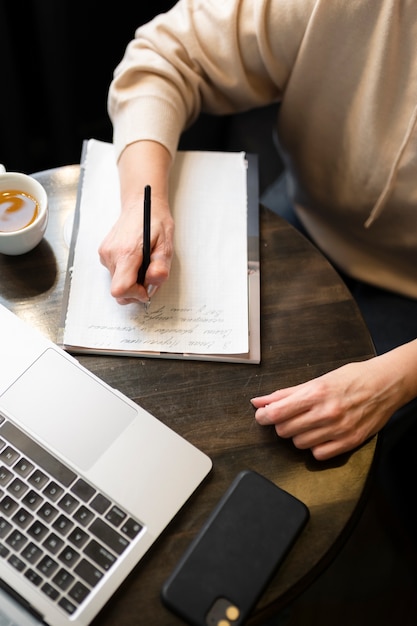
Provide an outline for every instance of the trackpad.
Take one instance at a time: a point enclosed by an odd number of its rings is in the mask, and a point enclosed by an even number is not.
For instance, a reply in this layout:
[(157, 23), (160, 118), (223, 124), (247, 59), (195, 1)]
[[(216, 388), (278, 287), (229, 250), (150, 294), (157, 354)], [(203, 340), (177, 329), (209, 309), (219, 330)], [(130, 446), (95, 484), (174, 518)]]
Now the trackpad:
[(58, 352), (49, 348), (19, 378), (1, 397), (0, 403), (17, 421), (31, 431), (35, 437), (42, 439), (61, 453), (71, 462), (83, 470), (88, 470), (138, 414), (136, 410), (94, 377)]

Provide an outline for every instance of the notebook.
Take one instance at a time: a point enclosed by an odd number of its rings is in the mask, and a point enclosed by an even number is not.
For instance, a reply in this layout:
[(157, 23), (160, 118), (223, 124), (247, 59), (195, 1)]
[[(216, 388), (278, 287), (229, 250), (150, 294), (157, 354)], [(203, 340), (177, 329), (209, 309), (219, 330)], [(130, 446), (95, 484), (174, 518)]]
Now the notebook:
[(70, 249), (62, 310), (62, 327), (58, 339), (59, 345), (72, 353), (116, 354), (133, 356), (255, 363), (260, 363), (260, 290), (258, 172), (256, 155), (239, 152), (177, 151), (170, 175), (170, 204), (175, 223), (174, 256), (169, 279), (153, 297), (150, 307), (134, 303), (121, 307), (110, 294), (110, 273), (100, 262), (97, 249), (120, 212), (119, 180), (113, 144), (92, 139), (84, 142), (76, 211)]
[(210, 471), (212, 464), (209, 457), (128, 398), (91, 373), (74, 358), (0, 304), (0, 623), (25, 625), (44, 624), (51, 626), (83, 626), (89, 624)]

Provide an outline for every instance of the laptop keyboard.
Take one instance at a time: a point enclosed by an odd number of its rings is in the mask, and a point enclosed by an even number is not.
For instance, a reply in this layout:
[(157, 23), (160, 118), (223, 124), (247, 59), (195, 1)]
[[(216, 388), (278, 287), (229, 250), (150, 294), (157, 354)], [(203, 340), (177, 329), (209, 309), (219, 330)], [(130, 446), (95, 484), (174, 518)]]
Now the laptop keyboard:
[(0, 415), (0, 558), (4, 560), (53, 601), (67, 614), (73, 614), (94, 588), (110, 570), (143, 528), (142, 524), (130, 517), (126, 512), (34, 441), (7, 419)]

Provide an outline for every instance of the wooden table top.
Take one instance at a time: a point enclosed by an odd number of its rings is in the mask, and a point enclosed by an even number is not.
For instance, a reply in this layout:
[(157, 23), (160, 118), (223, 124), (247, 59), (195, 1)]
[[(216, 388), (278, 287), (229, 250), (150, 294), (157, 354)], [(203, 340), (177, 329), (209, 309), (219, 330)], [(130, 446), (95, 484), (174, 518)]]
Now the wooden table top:
[[(102, 626), (174, 626), (183, 623), (163, 606), (160, 599), (161, 586), (182, 553), (239, 471), (252, 468), (302, 500), (309, 507), (311, 517), (303, 533), (260, 599), (248, 623), (256, 625), (284, 606), (310, 584), (338, 551), (346, 538), (362, 502), (375, 456), (376, 436), (355, 452), (326, 462), (316, 462), (310, 452), (297, 450), (290, 441), (277, 439), (273, 428), (261, 427), (256, 424), (250, 398), (305, 381), (348, 362), (367, 359), (374, 355), (373, 344), (357, 306), (341, 279), (320, 252), (302, 235), (271, 211), (262, 208), (260, 247), (261, 271), (261, 363), (257, 365), (111, 356), (81, 356), (80, 362), (112, 386), (117, 388), (208, 454), (213, 459), (213, 470), (93, 623)], [(35, 250), (19, 257), (0, 256), (0, 302), (55, 341), (59, 324), (68, 253), (67, 243), (76, 199), (79, 165), (72, 165), (40, 172), (34, 175), (45, 187), (49, 196), (50, 217), (45, 238)]]

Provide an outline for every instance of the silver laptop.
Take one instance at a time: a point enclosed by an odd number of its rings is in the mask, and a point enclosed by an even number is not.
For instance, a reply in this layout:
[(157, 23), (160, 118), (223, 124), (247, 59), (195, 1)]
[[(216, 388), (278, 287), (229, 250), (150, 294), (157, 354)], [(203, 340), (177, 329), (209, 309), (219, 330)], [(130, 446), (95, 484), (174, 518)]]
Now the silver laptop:
[(10, 624), (47, 624), (51, 626), (88, 625), (209, 472), (213, 463), (207, 456), (135, 403), (82, 367), (80, 363), (0, 304), (0, 624), (7, 610)]

